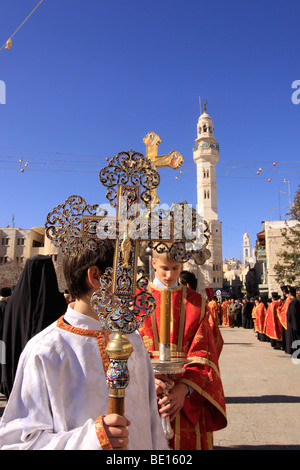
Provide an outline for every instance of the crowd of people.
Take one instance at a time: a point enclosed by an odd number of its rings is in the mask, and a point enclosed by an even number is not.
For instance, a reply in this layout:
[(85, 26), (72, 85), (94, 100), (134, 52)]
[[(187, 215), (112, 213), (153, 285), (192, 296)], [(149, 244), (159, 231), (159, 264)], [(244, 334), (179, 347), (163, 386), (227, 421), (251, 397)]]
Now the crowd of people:
[(228, 328), (240, 327), (254, 330), (259, 341), (269, 342), (274, 349), (280, 349), (291, 355), (300, 347), (300, 288), (288, 286), (281, 286), (281, 296), (276, 292), (272, 292), (270, 298), (266, 295), (261, 295), (256, 297), (239, 299), (232, 297), (221, 302), (215, 297), (207, 302), (208, 307), (218, 324)]

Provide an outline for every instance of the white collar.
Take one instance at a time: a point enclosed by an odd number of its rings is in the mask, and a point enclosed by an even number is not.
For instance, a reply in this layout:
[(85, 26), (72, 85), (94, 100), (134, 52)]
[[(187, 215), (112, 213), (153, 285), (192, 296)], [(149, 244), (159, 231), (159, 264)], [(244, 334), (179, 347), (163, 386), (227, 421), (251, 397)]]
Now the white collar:
[(103, 329), (101, 324), (100, 321), (94, 318), (88, 316), (77, 311), (73, 309), (74, 303), (70, 303), (72, 304), (69, 304), (66, 312), (64, 316), (64, 320), (72, 326), (77, 328), (86, 329), (94, 331), (102, 331)]
[(155, 277), (153, 281), (153, 284), (158, 287), (166, 289), (172, 289), (176, 287), (178, 287), (178, 280), (176, 280), (172, 286), (168, 287), (166, 286), (160, 281)]

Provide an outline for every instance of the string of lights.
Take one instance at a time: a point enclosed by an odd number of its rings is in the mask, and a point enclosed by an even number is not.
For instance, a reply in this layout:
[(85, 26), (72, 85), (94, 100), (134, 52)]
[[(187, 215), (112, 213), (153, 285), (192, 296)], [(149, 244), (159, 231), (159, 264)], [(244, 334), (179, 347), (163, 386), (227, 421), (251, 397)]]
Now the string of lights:
[[(107, 157), (101, 157), (97, 156), (95, 161), (91, 161), (84, 159), (51, 158), (31, 157), (27, 160), (22, 157), (7, 155), (0, 155), (0, 171), (20, 171), (21, 173), (30, 172), (58, 172), (81, 173), (98, 173), (107, 159)], [(299, 176), (297, 176), (297, 170), (300, 175), (300, 162), (294, 162), (293, 166), (287, 167), (286, 162), (282, 162), (282, 167), (279, 162), (275, 168), (269, 168), (257, 170), (255, 166), (245, 167), (243, 164), (239, 165), (220, 167), (216, 169), (218, 178), (227, 179), (261, 179), (270, 182), (274, 180), (281, 180), (286, 183), (287, 180), (299, 180)], [(169, 168), (159, 168), (159, 172), (165, 177), (170, 178), (174, 178), (178, 180), (195, 178), (197, 176), (196, 167), (189, 166), (183, 167), (179, 172)], [(71, 155), (61, 153), (59, 155)]]
[[(0, 163), (4, 164), (9, 163), (14, 165), (1, 166), (0, 170), (19, 171), (22, 173), (28, 172), (59, 172), (82, 173), (93, 173), (98, 172), (104, 163), (108, 161), (108, 157), (101, 155), (93, 155), (85, 153), (78, 153), (54, 151), (7, 147), (0, 147), (3, 150), (7, 150), (15, 152), (19, 155), (0, 155)], [(300, 161), (280, 161), (276, 162), (266, 161), (253, 161), (249, 164), (245, 162), (223, 161), (218, 163), (216, 167), (217, 177), (224, 179), (256, 179), (259, 177), (263, 180), (270, 182), (274, 180), (283, 180), (283, 182), (294, 180), (300, 180), (296, 173), (300, 172)], [(195, 165), (192, 159), (184, 160), (180, 173), (169, 168), (158, 168), (164, 177), (180, 180), (190, 178), (195, 178), (197, 174)], [(26, 155), (27, 152), (31, 156), (25, 157), (20, 155)], [(38, 154), (38, 156), (31, 155)]]

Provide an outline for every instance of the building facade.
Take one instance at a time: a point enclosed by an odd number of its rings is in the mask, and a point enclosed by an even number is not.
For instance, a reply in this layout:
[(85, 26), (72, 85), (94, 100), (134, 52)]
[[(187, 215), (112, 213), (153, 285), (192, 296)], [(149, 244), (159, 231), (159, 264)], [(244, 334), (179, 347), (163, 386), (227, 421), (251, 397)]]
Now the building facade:
[(0, 265), (14, 262), (20, 264), (25, 263), (26, 259), (37, 254), (44, 254), (44, 228), (40, 227), (36, 227), (29, 229), (24, 229), (12, 227), (7, 227), (5, 228), (0, 228)]
[(274, 267), (280, 260), (279, 255), (285, 243), (285, 239), (282, 235), (282, 230), (290, 227), (294, 227), (300, 222), (293, 220), (284, 221), (281, 220), (277, 221), (264, 221), (262, 225), (263, 230), (257, 234), (257, 262), (262, 263), (261, 273), (262, 272), (260, 291), (267, 293), (270, 297), (272, 292), (276, 292), (281, 293), (280, 286), (276, 279), (276, 275)]

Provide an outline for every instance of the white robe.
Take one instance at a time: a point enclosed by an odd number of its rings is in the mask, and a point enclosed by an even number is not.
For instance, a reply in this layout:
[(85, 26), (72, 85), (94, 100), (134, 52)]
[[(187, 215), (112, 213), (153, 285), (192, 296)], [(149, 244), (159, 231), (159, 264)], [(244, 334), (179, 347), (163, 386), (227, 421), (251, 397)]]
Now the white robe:
[[(101, 446), (95, 430), (95, 420), (101, 415), (107, 414), (108, 406), (108, 387), (96, 337), (86, 336), (59, 328), (55, 322), (29, 341), (21, 355), (12, 392), (0, 423), (0, 450), (49, 449), (53, 450), (72, 449), (100, 450)], [(159, 417), (152, 366), (140, 335), (137, 331), (127, 336), (133, 347), (133, 352), (128, 361), (130, 381), (125, 391), (125, 415), (130, 421), (128, 450), (168, 449)], [(98, 321), (75, 311), (69, 306), (64, 318), (71, 326), (85, 330), (101, 331), (101, 326)], [(110, 339), (115, 335), (111, 332)]]

